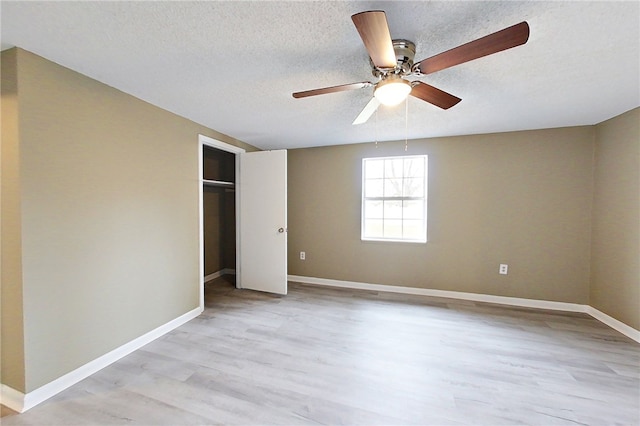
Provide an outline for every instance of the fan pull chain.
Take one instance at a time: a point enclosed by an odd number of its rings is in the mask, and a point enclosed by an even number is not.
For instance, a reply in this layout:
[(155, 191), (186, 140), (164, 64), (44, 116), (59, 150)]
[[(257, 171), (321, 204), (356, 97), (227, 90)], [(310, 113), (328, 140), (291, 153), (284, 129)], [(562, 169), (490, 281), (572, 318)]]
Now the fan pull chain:
[(407, 152), (408, 150), (408, 96), (405, 100), (405, 144), (404, 151)]
[(376, 109), (375, 114), (375, 147), (377, 150), (378, 144), (378, 109)]

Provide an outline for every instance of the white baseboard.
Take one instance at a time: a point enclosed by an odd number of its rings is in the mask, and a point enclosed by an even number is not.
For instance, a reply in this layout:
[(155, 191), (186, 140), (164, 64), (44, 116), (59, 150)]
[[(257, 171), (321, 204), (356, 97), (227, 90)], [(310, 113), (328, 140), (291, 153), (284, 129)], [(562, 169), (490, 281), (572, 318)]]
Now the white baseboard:
[(15, 411), (22, 412), (23, 403), (24, 399), (24, 394), (4, 384), (0, 384), (0, 403), (5, 406), (10, 408)]
[(196, 317), (202, 312), (202, 308), (196, 308), (137, 338), (64, 375), (53, 381), (25, 394), (3, 384), (0, 388), (1, 393), (0, 400), (2, 404), (16, 411), (21, 413), (48, 399), (111, 364)]
[(515, 306), (570, 312), (581, 312), (586, 313), (619, 332), (640, 343), (640, 331), (633, 328), (607, 315), (588, 305), (551, 301), (509, 297), (481, 294), (410, 287), (393, 286), (358, 282), (292, 275), (288, 275), (288, 280), (290, 281), (316, 285), (396, 293), (428, 296), (448, 298)]
[(218, 278), (224, 275), (235, 275), (237, 270), (229, 268), (226, 268), (219, 271), (209, 274), (204, 277), (204, 281), (205, 283), (216, 278)]
[[(524, 307), (574, 312), (584, 312), (608, 326), (640, 343), (640, 331), (633, 328), (588, 305), (518, 298), (441, 290), (394, 286), (328, 279), (293, 275), (289, 275), (287, 280), (309, 284), (375, 291), (449, 298)], [(0, 384), (0, 403), (18, 412), (22, 413), (111, 364), (194, 318), (202, 312), (202, 308), (197, 308), (137, 338), (35, 390), (26, 394), (18, 391), (4, 384)], [(225, 269), (205, 277), (205, 282), (211, 275), (220, 274), (210, 279), (227, 274), (234, 274), (235, 270)]]
[(327, 286), (396, 293), (438, 297), (473, 301), (534, 308), (576, 312), (586, 312), (584, 305), (570, 303), (518, 298), (483, 294), (420, 288), (395, 286), (336, 280), (320, 278), (291, 275), (287, 278), (291, 281)]
[(591, 306), (587, 306), (586, 312), (593, 317), (601, 322), (632, 339), (640, 343), (640, 331), (635, 329), (620, 321), (606, 314)]

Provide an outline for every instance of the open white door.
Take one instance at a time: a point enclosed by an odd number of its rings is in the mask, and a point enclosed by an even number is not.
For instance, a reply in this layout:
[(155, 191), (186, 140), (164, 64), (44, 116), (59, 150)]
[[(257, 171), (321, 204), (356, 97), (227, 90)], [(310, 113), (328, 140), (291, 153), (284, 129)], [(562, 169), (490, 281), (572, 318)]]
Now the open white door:
[(241, 288), (280, 294), (287, 294), (287, 150), (282, 150), (253, 152), (240, 154), (240, 233), (240, 257), (239, 284)]

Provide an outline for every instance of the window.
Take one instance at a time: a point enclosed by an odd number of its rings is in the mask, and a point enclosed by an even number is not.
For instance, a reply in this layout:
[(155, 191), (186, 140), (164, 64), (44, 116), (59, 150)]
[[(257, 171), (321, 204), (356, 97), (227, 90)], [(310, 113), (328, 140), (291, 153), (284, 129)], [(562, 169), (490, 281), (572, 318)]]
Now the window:
[(413, 156), (374, 158), (363, 158), (362, 220), (361, 227), (361, 239), (381, 241), (427, 242), (427, 185), (428, 157), (425, 155)]

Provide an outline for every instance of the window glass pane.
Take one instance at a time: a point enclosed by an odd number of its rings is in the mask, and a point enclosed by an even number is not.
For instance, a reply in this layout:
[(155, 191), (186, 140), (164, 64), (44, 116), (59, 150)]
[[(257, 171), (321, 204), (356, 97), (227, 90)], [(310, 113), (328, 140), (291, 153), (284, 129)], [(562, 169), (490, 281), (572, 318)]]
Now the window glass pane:
[(402, 220), (398, 219), (384, 219), (384, 238), (395, 238), (399, 239), (402, 238)]
[(384, 201), (384, 218), (402, 219), (403, 215), (402, 204), (404, 203), (401, 201)]
[(401, 197), (403, 189), (403, 180), (400, 178), (394, 178), (390, 179), (384, 179), (384, 197)]
[(416, 240), (422, 240), (425, 238), (424, 225), (423, 220), (403, 220), (403, 237)]
[(424, 178), (405, 178), (403, 182), (404, 186), (403, 191), (403, 196), (408, 197), (424, 197)]
[(363, 182), (365, 182), (365, 197), (383, 197), (383, 185), (384, 179), (368, 179)]
[(364, 219), (364, 237), (369, 238), (383, 238), (383, 220), (375, 219)]
[(403, 175), (403, 158), (397, 159), (385, 159), (385, 178), (401, 178)]
[(365, 179), (376, 178), (384, 178), (384, 159), (377, 160), (375, 159), (366, 159), (364, 163), (365, 165)]
[(413, 200), (409, 201), (404, 201), (403, 204), (404, 207), (403, 212), (403, 219), (415, 219), (422, 220), (424, 212), (424, 201), (420, 200)]
[(408, 158), (404, 160), (404, 176), (409, 177), (424, 177), (424, 158)]
[(379, 200), (365, 200), (365, 208), (364, 217), (367, 219), (376, 218), (383, 219), (383, 201)]
[(390, 240), (420, 242), (426, 242), (426, 219), (427, 211), (426, 202), (428, 165), (426, 156), (409, 156), (407, 157), (392, 157), (363, 159), (362, 239), (375, 240)]

